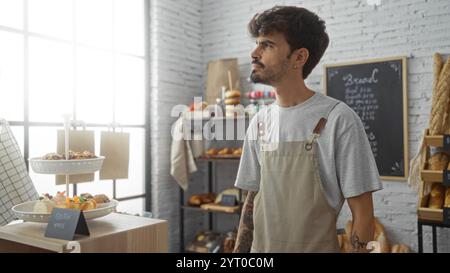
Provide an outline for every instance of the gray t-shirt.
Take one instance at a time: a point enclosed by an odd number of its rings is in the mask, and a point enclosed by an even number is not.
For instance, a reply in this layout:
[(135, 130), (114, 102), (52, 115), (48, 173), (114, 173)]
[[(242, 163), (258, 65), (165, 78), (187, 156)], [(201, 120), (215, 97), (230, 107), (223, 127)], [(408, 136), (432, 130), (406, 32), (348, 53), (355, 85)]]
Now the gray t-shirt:
[[(292, 107), (280, 107), (276, 103), (262, 109), (251, 121), (244, 141), (243, 152), (235, 184), (239, 188), (251, 191), (259, 191), (260, 177), (260, 156), (258, 130), (264, 130), (264, 142), (269, 143), (309, 140), (315, 127), (320, 119), (329, 113), (328, 121), (320, 136), (317, 140), (319, 173), (326, 198), (330, 205), (339, 213), (346, 198), (355, 197), (367, 192), (372, 192), (383, 189), (376, 164), (364, 127), (360, 118), (352, 109), (342, 102), (337, 104), (337, 100), (316, 92), (309, 100)], [(258, 124), (262, 122), (265, 126), (258, 128)]]

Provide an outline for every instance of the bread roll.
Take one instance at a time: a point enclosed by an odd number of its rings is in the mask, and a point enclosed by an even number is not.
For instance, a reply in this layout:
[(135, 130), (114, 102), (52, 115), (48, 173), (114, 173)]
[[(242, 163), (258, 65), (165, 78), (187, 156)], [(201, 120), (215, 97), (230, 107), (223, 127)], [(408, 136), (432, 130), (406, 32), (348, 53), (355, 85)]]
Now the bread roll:
[(377, 218), (375, 218), (375, 232), (374, 236), (376, 241), (380, 243), (380, 252), (383, 253), (390, 253), (390, 246), (389, 242), (387, 238), (387, 234), (384, 228)]
[(96, 201), (93, 199), (86, 201), (80, 204), (80, 210), (84, 211), (96, 209)]
[(445, 198), (444, 207), (446, 208), (450, 208), (450, 188), (447, 188), (445, 194)]
[(213, 203), (215, 201), (216, 197), (217, 196), (213, 193), (207, 193), (205, 194), (201, 194), (193, 195), (189, 198), (188, 203), (191, 206), (199, 206), (203, 204)]
[(240, 98), (241, 96), (241, 95), (240, 91), (234, 90), (229, 91), (225, 92), (225, 97), (226, 99), (233, 98)]
[(104, 194), (97, 194), (99, 195), (95, 195), (93, 198), (97, 204), (102, 203), (106, 203), (110, 202), (109, 197)]
[(242, 154), (242, 148), (237, 148), (239, 149), (234, 149), (232, 152), (233, 155), (237, 156), (241, 156)]
[(442, 209), (442, 208), (444, 204), (445, 191), (445, 187), (440, 183), (435, 183), (432, 185), (432, 189), (430, 194), (428, 207), (432, 209)]
[(200, 206), (201, 204), (201, 199), (199, 195), (194, 195), (189, 198), (188, 203), (191, 206)]
[(209, 156), (212, 156), (217, 155), (218, 151), (217, 149), (211, 149), (207, 150), (206, 154)]
[(440, 152), (435, 154), (430, 157), (429, 162), (428, 161), (431, 170), (440, 171), (447, 169), (448, 164), (449, 162), (449, 158), (447, 154), (445, 153)]
[(229, 148), (225, 148), (221, 150), (218, 152), (218, 155), (228, 155), (232, 153), (232, 150)]

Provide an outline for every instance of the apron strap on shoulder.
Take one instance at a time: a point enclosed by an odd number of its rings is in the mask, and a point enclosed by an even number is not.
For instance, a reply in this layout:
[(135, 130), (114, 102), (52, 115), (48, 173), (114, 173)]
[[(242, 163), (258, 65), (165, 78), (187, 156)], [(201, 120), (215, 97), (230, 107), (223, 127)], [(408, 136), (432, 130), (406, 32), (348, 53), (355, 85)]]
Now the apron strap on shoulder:
[(321, 118), (317, 124), (314, 130), (313, 129), (313, 134), (321, 135), (320, 134), (321, 132), (324, 128), (327, 122), (327, 119), (323, 118)]

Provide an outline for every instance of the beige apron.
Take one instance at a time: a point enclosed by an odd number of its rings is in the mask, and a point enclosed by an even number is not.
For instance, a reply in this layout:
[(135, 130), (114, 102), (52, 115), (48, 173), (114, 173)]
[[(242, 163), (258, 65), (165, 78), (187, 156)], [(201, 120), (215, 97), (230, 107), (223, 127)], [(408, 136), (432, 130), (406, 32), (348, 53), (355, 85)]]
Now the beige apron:
[(326, 123), (329, 114), (337, 103), (328, 109), (325, 116), (318, 123), (309, 141), (282, 142), (275, 144), (261, 144), (261, 174), (260, 189), (254, 200), (254, 233), (251, 252), (340, 252), (338, 243), (336, 226), (337, 216), (335, 211), (328, 203), (323, 192), (321, 180), (318, 172), (317, 151), (317, 143), (315, 142)]

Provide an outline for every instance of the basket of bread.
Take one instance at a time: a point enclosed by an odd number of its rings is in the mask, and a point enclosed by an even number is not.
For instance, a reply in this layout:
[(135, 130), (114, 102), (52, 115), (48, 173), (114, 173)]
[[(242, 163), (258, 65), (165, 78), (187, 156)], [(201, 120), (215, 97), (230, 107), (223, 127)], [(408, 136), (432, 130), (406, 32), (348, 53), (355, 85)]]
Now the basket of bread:
[(88, 151), (81, 152), (77, 152), (69, 151), (69, 159), (65, 159), (65, 156), (59, 154), (53, 153), (46, 154), (45, 156), (36, 158), (30, 158), (30, 165), (34, 172), (41, 174), (71, 175), (78, 174), (82, 174), (93, 173), (100, 170), (103, 164), (105, 157), (103, 156), (97, 156), (93, 153)]
[(66, 196), (65, 192), (59, 192), (54, 196), (47, 193), (41, 196), (39, 200), (26, 202), (15, 206), (11, 209), (17, 218), (29, 222), (36, 222), (47, 223), (51, 215), (54, 208), (59, 208), (79, 210), (83, 212), (86, 219), (93, 219), (105, 216), (115, 211), (116, 208), (119, 202), (111, 199), (107, 196), (103, 194), (93, 195), (86, 193), (70, 198)]

